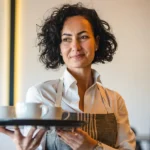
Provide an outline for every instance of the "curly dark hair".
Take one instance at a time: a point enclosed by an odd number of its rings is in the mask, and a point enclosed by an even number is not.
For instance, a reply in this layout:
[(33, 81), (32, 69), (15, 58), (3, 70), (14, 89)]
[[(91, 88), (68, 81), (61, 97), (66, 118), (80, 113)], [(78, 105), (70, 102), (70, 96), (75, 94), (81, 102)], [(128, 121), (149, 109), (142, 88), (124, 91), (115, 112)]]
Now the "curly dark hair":
[(78, 15), (82, 16), (89, 21), (90, 25), (91, 24), (95, 39), (98, 35), (100, 38), (99, 42), (99, 46), (95, 54), (94, 61), (93, 59), (92, 63), (99, 63), (97, 62), (103, 63), (112, 61), (114, 55), (117, 48), (117, 43), (115, 37), (111, 32), (110, 29), (110, 25), (105, 21), (100, 19), (100, 18), (95, 10), (84, 7), (82, 3), (78, 3), (76, 4), (65, 4), (59, 8), (55, 8), (50, 16), (45, 20), (43, 25), (38, 27), (41, 27), (41, 31), (38, 34), (38, 38), (39, 42), (38, 43), (40, 54), (40, 61), (42, 61), (45, 65), (48, 70), (50, 68), (55, 69), (59, 67), (59, 66), (64, 64), (63, 58), (60, 54), (61, 33), (62, 28), (65, 21), (68, 17), (74, 16), (78, 16)]

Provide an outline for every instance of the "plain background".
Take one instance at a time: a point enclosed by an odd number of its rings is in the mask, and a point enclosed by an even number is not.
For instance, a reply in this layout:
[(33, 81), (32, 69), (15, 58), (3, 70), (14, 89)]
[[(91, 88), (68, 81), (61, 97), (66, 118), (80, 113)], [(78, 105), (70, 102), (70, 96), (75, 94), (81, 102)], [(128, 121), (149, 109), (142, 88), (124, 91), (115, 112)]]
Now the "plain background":
[[(96, 9), (102, 19), (108, 21), (112, 28), (112, 30), (115, 35), (118, 42), (118, 49), (111, 63), (94, 65), (92, 66), (101, 74), (101, 78), (103, 85), (120, 93), (125, 100), (129, 114), (131, 126), (135, 128), (140, 136), (141, 135), (150, 136), (150, 111), (149, 107), (150, 91), (150, 0), (81, 0), (85, 5)], [(33, 85), (40, 82), (61, 77), (64, 70), (65, 66), (57, 70), (46, 70), (43, 65), (39, 62), (38, 58), (39, 52), (36, 46), (37, 42), (36, 38), (37, 28), (36, 24), (41, 24), (44, 18), (50, 14), (52, 8), (58, 6), (64, 2), (75, 3), (79, 1), (73, 0), (57, 0), (53, 1), (49, 0), (21, 0), (20, 6), (19, 38), (19, 42), (18, 44), (19, 50), (17, 54), (18, 63), (17, 67), (17, 95), (15, 101), (21, 101), (25, 100), (25, 96), (28, 88)], [(0, 0), (0, 71), (0, 104), (2, 105), (7, 104), (7, 100), (8, 94), (5, 89), (7, 88), (7, 79), (8, 53), (5, 49), (5, 37), (7, 32), (5, 23), (6, 19), (5, 17), (4, 0)], [(0, 145), (0, 149), (13, 150), (14, 144), (5, 136), (0, 133), (0, 142), (4, 145)], [(146, 144), (142, 143), (146, 150)], [(7, 144), (9, 140), (10, 146)]]

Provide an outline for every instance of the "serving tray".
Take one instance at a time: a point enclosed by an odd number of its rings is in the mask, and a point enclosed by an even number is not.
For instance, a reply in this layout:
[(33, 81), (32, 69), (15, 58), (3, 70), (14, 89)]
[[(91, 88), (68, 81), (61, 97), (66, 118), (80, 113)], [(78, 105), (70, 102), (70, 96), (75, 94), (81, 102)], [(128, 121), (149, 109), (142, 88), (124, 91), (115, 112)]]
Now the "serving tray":
[(0, 120), (0, 126), (32, 126), (30, 125), (37, 126), (48, 126), (63, 127), (80, 127), (86, 125), (86, 122), (84, 121), (68, 120), (52, 120), (36, 119), (5, 119), (7, 120), (3, 119), (5, 120)]

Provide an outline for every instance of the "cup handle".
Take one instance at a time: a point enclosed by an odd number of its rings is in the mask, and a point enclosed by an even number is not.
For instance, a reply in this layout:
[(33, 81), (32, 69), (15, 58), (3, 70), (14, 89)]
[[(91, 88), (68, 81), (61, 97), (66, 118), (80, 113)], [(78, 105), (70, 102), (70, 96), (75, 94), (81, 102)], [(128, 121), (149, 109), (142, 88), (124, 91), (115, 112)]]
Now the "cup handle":
[(47, 105), (43, 104), (41, 104), (42, 112), (42, 117), (41, 115), (42, 118), (46, 116), (47, 115), (49, 111), (49, 107)]
[(62, 120), (67, 120), (70, 116), (70, 112), (67, 111), (63, 111), (63, 113), (66, 112), (67, 114), (67, 116)]

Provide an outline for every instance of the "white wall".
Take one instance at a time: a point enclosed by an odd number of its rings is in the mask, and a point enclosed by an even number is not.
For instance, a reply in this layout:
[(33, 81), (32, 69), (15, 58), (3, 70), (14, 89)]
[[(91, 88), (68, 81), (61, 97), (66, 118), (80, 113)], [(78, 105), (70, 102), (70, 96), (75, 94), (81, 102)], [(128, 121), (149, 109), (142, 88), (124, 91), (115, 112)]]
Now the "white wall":
[[(119, 45), (118, 50), (112, 62), (104, 65), (101, 64), (92, 66), (100, 72), (103, 84), (108, 87), (117, 91), (122, 95), (125, 100), (129, 113), (129, 118), (132, 126), (137, 129), (138, 134), (145, 135), (150, 135), (150, 112), (149, 108), (150, 86), (150, 40), (150, 0), (82, 0), (86, 5), (97, 9), (98, 12), (103, 19), (109, 22), (117, 39)], [(42, 20), (50, 11), (49, 9), (56, 6), (61, 3), (66, 2), (78, 2), (75, 0), (57, 0), (53, 1), (47, 0), (22, 0), (21, 7), (21, 27), (20, 25), (21, 32), (20, 36), (21, 42), (19, 54), (19, 58), (20, 64), (18, 69), (19, 71), (18, 82), (19, 86), (18, 91), (18, 96), (17, 100), (24, 100), (27, 89), (32, 85), (36, 83), (50, 79), (59, 78), (63, 72), (64, 67), (57, 71), (49, 70), (45, 70), (42, 64), (38, 60), (38, 49), (39, 48), (35, 47), (36, 41), (36, 24), (40, 24)]]

